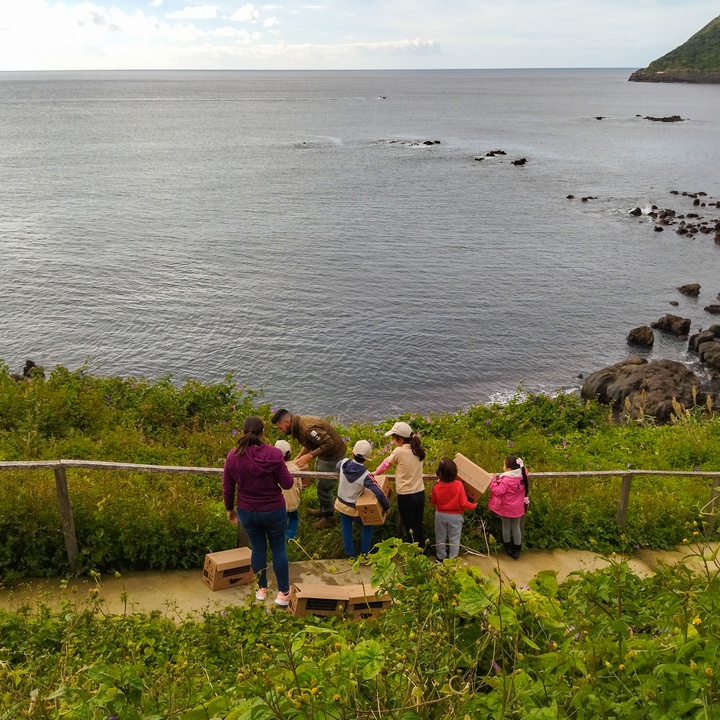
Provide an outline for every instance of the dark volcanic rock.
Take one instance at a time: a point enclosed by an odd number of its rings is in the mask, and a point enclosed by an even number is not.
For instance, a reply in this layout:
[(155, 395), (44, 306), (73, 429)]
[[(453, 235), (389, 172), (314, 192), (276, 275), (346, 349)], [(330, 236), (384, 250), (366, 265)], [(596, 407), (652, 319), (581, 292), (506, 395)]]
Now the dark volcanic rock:
[(689, 284), (686, 284), (677, 288), (684, 295), (692, 297), (698, 297), (701, 289), (701, 285), (697, 283), (693, 283)]
[(700, 359), (706, 367), (712, 371), (713, 377), (717, 377), (718, 373), (720, 373), (720, 341), (717, 340), (703, 343), (700, 348)]
[(720, 315), (720, 304), (712, 304), (707, 306), (706, 307), (705, 305), (704, 310), (710, 314), (716, 315)]
[(631, 330), (627, 337), (628, 344), (644, 347), (652, 347), (654, 343), (654, 334), (652, 329), (648, 326), (641, 326)]
[(690, 329), (691, 321), (689, 318), (683, 318), (679, 316), (671, 314), (667, 314), (655, 322), (651, 323), (652, 328), (664, 331), (680, 337), (687, 337)]
[(659, 117), (645, 116), (644, 119), (656, 122), (662, 122), (666, 123), (675, 122), (681, 122), (685, 120), (679, 115), (673, 115), (671, 116)]
[(669, 303), (671, 306), (678, 307), (679, 305), (679, 303), (680, 302), (672, 300), (674, 301), (669, 301)]
[(657, 232), (663, 232), (664, 230), (664, 228), (663, 227), (659, 225), (655, 225), (654, 227), (654, 231)]
[(527, 159), (525, 158), (520, 158), (522, 159), (514, 160), (513, 159), (512, 164), (517, 166), (521, 166), (527, 163)]
[[(672, 402), (673, 398), (688, 408), (694, 405), (693, 388), (698, 389), (700, 385), (700, 379), (679, 361), (661, 360), (650, 362), (640, 358), (631, 358), (622, 362), (605, 368), (589, 375), (583, 385), (581, 393), (583, 398), (589, 399), (597, 397), (601, 403), (613, 404), (616, 410), (623, 411), (627, 397), (631, 406), (631, 415), (638, 416), (642, 412), (653, 416), (660, 422), (669, 420), (673, 411)], [(698, 397), (698, 402), (702, 402), (704, 398)]]
[(694, 352), (699, 352), (701, 345), (707, 342), (713, 342), (717, 339), (715, 335), (711, 330), (706, 330), (695, 334), (690, 337), (688, 345), (688, 349)]
[(637, 217), (643, 215), (642, 211), (640, 207), (636, 207), (628, 213), (632, 216), (633, 216)]

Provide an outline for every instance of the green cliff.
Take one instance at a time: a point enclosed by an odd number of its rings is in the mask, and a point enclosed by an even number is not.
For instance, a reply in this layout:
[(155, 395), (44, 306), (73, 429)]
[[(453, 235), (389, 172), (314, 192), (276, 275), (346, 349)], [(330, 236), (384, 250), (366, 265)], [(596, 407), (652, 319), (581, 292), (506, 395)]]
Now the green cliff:
[(636, 71), (630, 76), (629, 81), (654, 82), (720, 83), (720, 16), (718, 16), (683, 44), (650, 64), (647, 68)]

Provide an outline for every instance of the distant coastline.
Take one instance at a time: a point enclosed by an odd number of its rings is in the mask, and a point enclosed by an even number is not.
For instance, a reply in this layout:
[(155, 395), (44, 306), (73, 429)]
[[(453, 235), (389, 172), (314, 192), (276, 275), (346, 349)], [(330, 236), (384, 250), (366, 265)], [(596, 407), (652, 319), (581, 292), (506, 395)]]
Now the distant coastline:
[(720, 84), (720, 72), (716, 71), (683, 71), (679, 70), (657, 71), (650, 71), (647, 69), (641, 69), (632, 73), (628, 79), (632, 82), (678, 83), (705, 84)]

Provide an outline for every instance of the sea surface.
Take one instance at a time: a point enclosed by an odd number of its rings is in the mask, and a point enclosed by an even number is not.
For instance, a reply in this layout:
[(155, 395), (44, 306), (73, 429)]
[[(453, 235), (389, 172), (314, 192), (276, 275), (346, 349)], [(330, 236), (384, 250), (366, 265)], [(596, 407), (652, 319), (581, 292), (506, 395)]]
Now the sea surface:
[[(550, 392), (580, 387), (582, 375), (627, 357), (626, 332), (672, 311), (693, 319), (694, 330), (714, 322), (703, 309), (720, 293), (720, 249), (709, 234), (688, 239), (628, 214), (636, 206), (692, 211), (692, 201), (669, 191), (720, 193), (720, 86), (628, 83), (629, 70), (599, 70), (315, 72), (152, 72), (0, 73), (0, 357), (16, 372), (28, 357), (45, 366), (89, 367), (95, 373), (216, 380), (233, 371), (238, 382), (263, 391), (266, 402), (304, 413), (376, 420), (406, 412), (442, 411), (507, 397), (519, 389)], [(651, 355), (691, 361), (682, 342), (660, 336)], [(702, 283), (700, 299), (684, 298), (675, 288), (690, 281)], [(642, 117), (678, 114), (687, 121), (657, 124)], [(718, 218), (720, 209), (694, 208), (706, 217)], [(492, 149), (508, 153), (477, 161)]]

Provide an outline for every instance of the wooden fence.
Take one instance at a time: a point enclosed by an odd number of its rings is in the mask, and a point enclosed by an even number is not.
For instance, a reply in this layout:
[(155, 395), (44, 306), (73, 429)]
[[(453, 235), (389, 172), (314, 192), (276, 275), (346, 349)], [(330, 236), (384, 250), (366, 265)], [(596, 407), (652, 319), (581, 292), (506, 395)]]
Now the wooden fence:
[[(32, 461), (0, 462), (0, 470), (54, 470), (60, 517), (70, 568), (74, 572), (77, 566), (78, 547), (75, 532), (74, 521), (67, 479), (67, 468), (188, 475), (199, 475), (222, 476), (223, 468), (167, 466), (80, 460), (53, 460), (49, 461)], [(705, 525), (706, 535), (710, 536), (715, 530), (718, 507), (720, 503), (720, 472), (691, 472), (624, 469), (616, 471), (592, 471), (538, 472), (532, 473), (532, 479), (599, 477), (609, 478), (618, 477), (622, 478), (616, 521), (621, 529), (625, 527), (627, 511), (633, 478), (644, 476), (661, 476), (707, 478), (712, 479), (712, 487), (708, 507), (708, 520)], [(337, 478), (337, 473), (328, 473), (305, 471), (294, 474), (302, 478)], [(434, 480), (436, 475), (426, 474), (424, 480)]]

